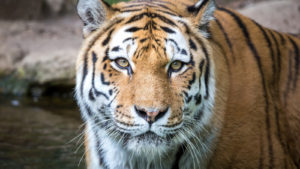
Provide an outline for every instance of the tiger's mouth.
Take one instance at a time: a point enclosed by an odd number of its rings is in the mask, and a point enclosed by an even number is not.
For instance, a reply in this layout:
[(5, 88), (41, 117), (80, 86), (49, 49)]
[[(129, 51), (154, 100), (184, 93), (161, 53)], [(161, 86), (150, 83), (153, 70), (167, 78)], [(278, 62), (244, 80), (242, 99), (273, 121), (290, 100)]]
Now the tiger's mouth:
[(134, 137), (133, 138), (137, 140), (137, 143), (149, 144), (153, 144), (157, 145), (160, 144), (165, 141), (165, 138), (161, 137), (162, 136), (159, 136), (153, 132), (151, 131), (147, 131), (147, 132)]
[(130, 136), (132, 137), (128, 138), (127, 143), (128, 146), (134, 146), (134, 148), (138, 149), (142, 147), (144, 148), (142, 149), (148, 149), (162, 147), (160, 146), (164, 147), (171, 144), (172, 140), (175, 135), (175, 134), (163, 136), (163, 137), (158, 135), (155, 133), (151, 131), (148, 131), (144, 133), (136, 136)]
[(144, 133), (139, 135), (134, 136), (130, 136), (127, 141), (126, 144), (127, 149), (134, 152), (143, 152), (147, 153), (151, 152), (155, 152), (159, 151), (163, 149), (166, 149), (169, 141), (168, 140), (166, 137), (162, 137), (158, 135), (151, 131), (148, 131)]

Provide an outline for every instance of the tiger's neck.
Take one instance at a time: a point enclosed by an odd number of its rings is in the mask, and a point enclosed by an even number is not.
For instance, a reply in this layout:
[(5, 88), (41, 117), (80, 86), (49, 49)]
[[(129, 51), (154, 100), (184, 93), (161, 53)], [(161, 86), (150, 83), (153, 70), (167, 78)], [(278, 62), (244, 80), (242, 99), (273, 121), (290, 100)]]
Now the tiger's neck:
[[(88, 169), (142, 169), (140, 168), (147, 169), (189, 169), (196, 168), (202, 169), (206, 168), (207, 162), (211, 152), (212, 146), (212, 140), (214, 140), (214, 135), (213, 135), (205, 140), (202, 140), (198, 138), (190, 139), (190, 143), (186, 143), (175, 147), (171, 150), (166, 152), (155, 154), (147, 153), (142, 153), (138, 154), (127, 150), (119, 143), (113, 140), (108, 137), (106, 132), (101, 130), (96, 130), (91, 126), (94, 126), (87, 121), (85, 132), (85, 138), (86, 160)], [(191, 147), (190, 145), (193, 145), (197, 147)]]

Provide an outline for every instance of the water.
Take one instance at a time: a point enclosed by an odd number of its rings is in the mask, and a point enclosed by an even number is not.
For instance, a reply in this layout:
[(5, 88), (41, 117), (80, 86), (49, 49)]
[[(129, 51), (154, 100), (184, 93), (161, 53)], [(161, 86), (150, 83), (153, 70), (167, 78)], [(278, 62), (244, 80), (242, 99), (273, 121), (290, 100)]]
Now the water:
[[(85, 163), (83, 155), (82, 137), (77, 137), (83, 130), (80, 114), (76, 105), (72, 99), (64, 99), (44, 98), (40, 99), (24, 98), (11, 98), (0, 96), (0, 169), (81, 169), (85, 168)], [(83, 156), (83, 158), (80, 164), (78, 163)]]

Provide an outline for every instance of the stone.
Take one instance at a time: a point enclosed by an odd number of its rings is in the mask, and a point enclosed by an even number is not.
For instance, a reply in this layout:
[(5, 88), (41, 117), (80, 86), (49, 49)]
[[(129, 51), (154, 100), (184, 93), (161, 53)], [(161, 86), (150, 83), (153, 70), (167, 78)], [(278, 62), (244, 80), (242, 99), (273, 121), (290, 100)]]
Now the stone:
[[(51, 84), (74, 85), (75, 71), (75, 63), (82, 39), (81, 29), (82, 25), (80, 19), (76, 16), (65, 16), (58, 19), (51, 19), (40, 21), (0, 21), (0, 41), (5, 43), (4, 45), (0, 45), (0, 81), (10, 83), (12, 82), (17, 83), (24, 80), (30, 84), (47, 85)], [(0, 83), (0, 92), (10, 93), (6, 89), (12, 90), (6, 83)]]
[(287, 0), (285, 1), (273, 1), (261, 2), (250, 5), (244, 8), (239, 10), (239, 12), (251, 18), (262, 25), (267, 27), (281, 32), (285, 32), (289, 33), (298, 34), (300, 33), (300, 1), (298, 0)]
[(42, 5), (43, 1), (41, 0), (1, 0), (0, 3), (0, 19), (12, 20), (19, 19), (35, 19), (40, 18), (41, 11), (42, 9)]

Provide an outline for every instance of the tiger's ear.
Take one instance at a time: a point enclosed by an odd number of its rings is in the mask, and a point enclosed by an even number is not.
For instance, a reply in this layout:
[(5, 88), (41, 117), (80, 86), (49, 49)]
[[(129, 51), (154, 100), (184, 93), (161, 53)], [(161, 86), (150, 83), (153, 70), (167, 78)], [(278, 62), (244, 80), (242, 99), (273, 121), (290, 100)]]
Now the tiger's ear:
[(205, 35), (208, 35), (208, 30), (209, 22), (214, 19), (214, 14), (216, 7), (215, 1), (213, 0), (198, 0), (198, 2), (193, 5), (188, 7), (187, 9), (190, 14), (191, 12), (193, 16), (192, 17), (200, 31), (201, 32)]
[(83, 22), (84, 25), (83, 30), (84, 37), (88, 36), (90, 33), (99, 28), (100, 25), (111, 16), (111, 15), (113, 11), (110, 5), (102, 0), (78, 0), (77, 6), (77, 10), (78, 14)]

